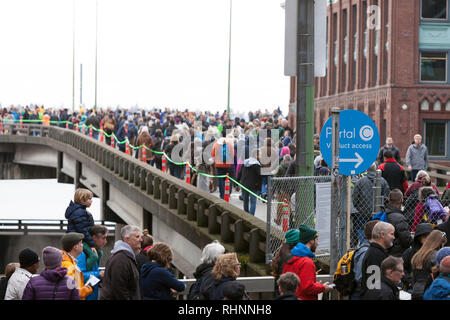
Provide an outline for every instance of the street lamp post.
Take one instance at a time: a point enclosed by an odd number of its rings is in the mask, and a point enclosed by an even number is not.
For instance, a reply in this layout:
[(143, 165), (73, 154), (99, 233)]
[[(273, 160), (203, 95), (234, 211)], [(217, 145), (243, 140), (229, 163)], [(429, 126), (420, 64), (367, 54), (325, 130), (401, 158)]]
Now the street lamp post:
[(95, 93), (94, 110), (98, 109), (97, 108), (97, 59), (98, 35), (98, 0), (96, 0), (96, 39), (95, 58)]
[(231, 42), (232, 22), (232, 0), (230, 0), (230, 12), (229, 17), (230, 15), (229, 30), (229, 50), (228, 69), (228, 87), (227, 106), (227, 115), (229, 119), (230, 117), (230, 85), (231, 65)]

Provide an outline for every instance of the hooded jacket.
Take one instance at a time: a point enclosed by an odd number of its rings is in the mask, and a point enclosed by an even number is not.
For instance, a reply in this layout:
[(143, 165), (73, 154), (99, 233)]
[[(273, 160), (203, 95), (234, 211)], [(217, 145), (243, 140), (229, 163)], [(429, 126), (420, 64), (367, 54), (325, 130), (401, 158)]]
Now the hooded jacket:
[[(357, 181), (354, 188), (352, 195), (352, 202), (355, 208), (358, 212), (360, 221), (368, 221), (372, 217), (373, 205), (373, 188), (375, 181), (376, 175), (376, 171), (368, 171), (366, 176)], [(387, 198), (390, 191), (389, 186), (385, 179), (381, 177), (381, 195)]]
[(32, 278), (28, 283), (23, 294), (22, 300), (80, 300), (78, 289), (76, 284), (72, 278), (66, 275), (68, 269), (61, 267), (56, 267), (58, 268), (43, 271), (40, 275)]
[[(86, 243), (83, 243), (83, 251), (77, 258), (77, 265), (83, 274), (83, 278), (87, 280), (92, 275), (100, 279), (101, 279), (99, 268), (99, 266), (103, 252), (102, 250), (97, 248), (97, 256)], [(98, 285), (95, 285), (93, 289), (93, 293), (87, 296), (85, 300), (98, 300)]]
[(61, 266), (67, 269), (67, 275), (71, 277), (75, 280), (77, 287), (79, 290), (79, 295), (81, 300), (83, 300), (93, 292), (93, 288), (89, 286), (85, 286), (84, 283), (85, 283), (83, 274), (77, 265), (77, 260), (72, 257), (67, 251), (61, 250), (62, 256), (62, 264)]
[(65, 217), (68, 221), (67, 232), (74, 232), (83, 233), (84, 237), (83, 241), (87, 243), (91, 248), (95, 247), (95, 243), (89, 233), (89, 229), (94, 225), (94, 220), (92, 215), (86, 210), (86, 206), (83, 204), (75, 203), (71, 201), (65, 212)]
[(126, 242), (119, 240), (115, 244), (110, 256), (106, 264), (104, 276), (101, 287), (101, 290), (99, 300), (140, 300), (139, 277), (139, 273), (137, 269), (137, 265), (134, 252)]
[(254, 158), (249, 158), (244, 161), (244, 165), (239, 172), (237, 177), (238, 181), (248, 189), (254, 192), (261, 191), (261, 180), (262, 182), (261, 173), (261, 166), (258, 160)]
[(324, 285), (316, 282), (316, 268), (313, 261), (314, 255), (312, 251), (303, 243), (298, 243), (291, 251), (293, 258), (286, 262), (284, 264), (282, 273), (293, 272), (300, 278), (300, 284), (297, 289), (296, 296), (302, 300), (318, 300), (318, 294), (322, 293), (325, 289)]
[(425, 300), (450, 300), (450, 275), (448, 274), (441, 274), (438, 278), (434, 280), (430, 287), (426, 290), (424, 295), (423, 298)]
[(214, 265), (213, 263), (202, 263), (197, 267), (195, 272), (194, 273), (194, 277), (196, 278), (196, 282), (191, 286), (190, 291), (188, 295), (188, 300), (193, 300), (200, 296), (200, 290), (201, 286), (204, 281), (211, 273), (213, 269)]
[(185, 284), (177, 279), (168, 269), (161, 266), (157, 263), (149, 261), (142, 266), (140, 277), (140, 282), (141, 294), (144, 300), (174, 300), (174, 298), (171, 294), (171, 288), (179, 292), (185, 290)]
[(405, 218), (401, 209), (388, 205), (387, 204), (385, 211), (387, 215), (388, 222), (394, 226), (395, 230), (395, 238), (393, 242), (393, 246), (387, 250), (390, 255), (397, 257), (401, 257), (404, 251), (405, 251), (411, 246), (412, 238), (409, 230), (409, 226)]

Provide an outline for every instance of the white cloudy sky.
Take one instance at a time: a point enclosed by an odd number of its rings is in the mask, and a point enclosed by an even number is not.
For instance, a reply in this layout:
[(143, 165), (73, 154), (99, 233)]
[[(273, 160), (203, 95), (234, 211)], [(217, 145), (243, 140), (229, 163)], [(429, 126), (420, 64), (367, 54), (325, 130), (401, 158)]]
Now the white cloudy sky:
[[(227, 102), (229, 0), (98, 0), (98, 105), (102, 107), (119, 105), (123, 106), (197, 108), (212, 110), (225, 110)], [(0, 102), (2, 106), (34, 103), (57, 107), (72, 107), (72, 56), (73, 0), (0, 0)], [(231, 109), (236, 110), (255, 110), (259, 108), (274, 108), (278, 106), (287, 111), (289, 99), (289, 78), (283, 75), (284, 57), (284, 11), (280, 6), (281, 0), (233, 0), (231, 78)], [(83, 64), (83, 102), (88, 106), (94, 105), (95, 27), (95, 12), (96, 2), (92, 0), (76, 0), (75, 9), (76, 50), (75, 75), (75, 106), (80, 102), (80, 64)]]

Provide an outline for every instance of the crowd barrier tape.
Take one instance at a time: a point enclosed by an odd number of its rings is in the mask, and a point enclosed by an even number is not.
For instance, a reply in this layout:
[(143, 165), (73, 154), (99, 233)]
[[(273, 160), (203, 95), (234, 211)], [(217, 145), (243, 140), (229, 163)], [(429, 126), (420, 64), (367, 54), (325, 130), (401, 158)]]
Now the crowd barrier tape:
[[(128, 144), (129, 147), (135, 150), (137, 149), (144, 148), (153, 153), (163, 155), (165, 156), (167, 160), (175, 165), (184, 166), (188, 165), (191, 169), (191, 170), (199, 175), (205, 176), (211, 178), (227, 178), (234, 183), (247, 192), (263, 202), (267, 204), (267, 200), (256, 194), (228, 175), (212, 175), (200, 172), (195, 168), (187, 161), (183, 162), (176, 162), (171, 159), (167, 155), (164, 151), (159, 151), (153, 150), (149, 148), (145, 145), (135, 146)], [(104, 130), (95, 128), (93, 125), (85, 126), (85, 124), (81, 124), (88, 129), (103, 133), (105, 137), (112, 138), (111, 141), (115, 140), (117, 145), (127, 143), (128, 139), (121, 141), (120, 142), (114, 133), (108, 134)], [(50, 124), (66, 124), (66, 129), (68, 126), (68, 124), (72, 124), (73, 126), (78, 128), (80, 126), (78, 123), (74, 123), (70, 121), (49, 121)], [(42, 120), (28, 120), (22, 120), (23, 123), (30, 122), (42, 122)], [(18, 120), (7, 119), (3, 119), (3, 122), (15, 122)], [(284, 204), (284, 202), (280, 202), (274, 201), (275, 204)], [(111, 147), (113, 144), (111, 142)], [(79, 132), (79, 130), (76, 131)]]

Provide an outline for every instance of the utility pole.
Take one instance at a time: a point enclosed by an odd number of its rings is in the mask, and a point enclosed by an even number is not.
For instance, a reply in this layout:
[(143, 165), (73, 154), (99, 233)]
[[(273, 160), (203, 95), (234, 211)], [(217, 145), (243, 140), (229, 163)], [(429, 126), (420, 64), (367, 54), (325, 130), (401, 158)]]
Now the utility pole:
[(80, 105), (82, 105), (82, 78), (83, 80), (82, 75), (82, 64), (80, 64)]
[(73, 0), (73, 67), (72, 74), (73, 72), (72, 87), (72, 113), (74, 112), (75, 98), (75, 0)]
[(97, 56), (98, 38), (98, 0), (96, 0), (96, 39), (95, 58), (95, 95), (94, 110), (98, 109), (97, 108)]
[(231, 65), (231, 43), (232, 23), (232, 0), (230, 0), (230, 11), (229, 18), (230, 16), (229, 29), (229, 50), (228, 69), (228, 86), (227, 105), (227, 115), (229, 119), (230, 117), (230, 85)]
[(314, 130), (313, 126), (314, 108), (314, 17), (315, 13), (314, 8), (314, 0), (299, 0), (298, 4), (297, 51), (297, 107), (296, 130), (296, 163), (298, 176), (313, 176), (313, 138)]

